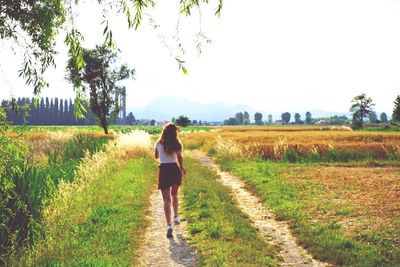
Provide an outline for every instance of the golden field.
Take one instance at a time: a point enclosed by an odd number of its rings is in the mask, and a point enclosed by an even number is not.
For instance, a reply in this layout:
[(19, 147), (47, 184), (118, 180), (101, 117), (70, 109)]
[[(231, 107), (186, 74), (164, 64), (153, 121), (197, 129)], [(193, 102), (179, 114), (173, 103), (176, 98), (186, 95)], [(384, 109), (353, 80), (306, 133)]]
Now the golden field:
[(367, 154), (369, 153), (371, 158), (378, 159), (394, 159), (400, 156), (400, 134), (397, 132), (381, 132), (351, 131), (351, 129), (338, 127), (330, 129), (317, 127), (271, 127), (267, 126), (261, 127), (221, 127), (207, 132), (189, 133), (182, 133), (181, 135), (185, 146), (189, 148), (201, 148), (206, 151), (211, 152), (218, 147), (218, 142), (226, 142), (230, 148), (237, 146), (244, 157), (251, 157), (256, 156), (265, 159), (277, 160), (282, 158), (283, 154), (290, 152), (294, 153), (301, 157), (309, 155), (322, 156), (330, 152)]

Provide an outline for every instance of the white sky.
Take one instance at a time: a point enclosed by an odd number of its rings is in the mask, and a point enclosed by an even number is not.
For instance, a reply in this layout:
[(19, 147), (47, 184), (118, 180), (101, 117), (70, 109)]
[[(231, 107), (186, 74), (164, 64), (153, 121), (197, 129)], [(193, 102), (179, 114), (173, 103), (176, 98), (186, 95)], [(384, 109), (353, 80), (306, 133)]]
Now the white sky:
[[(360, 93), (365, 93), (374, 99), (377, 111), (391, 113), (396, 95), (400, 93), (400, 0), (258, 0), (236, 1), (225, 0), (222, 15), (219, 19), (213, 16), (218, 1), (211, 1), (210, 6), (202, 10), (202, 29), (211, 40), (212, 44), (204, 44), (202, 56), (197, 57), (194, 37), (199, 27), (197, 11), (189, 18), (181, 17), (181, 38), (187, 50), (186, 58), (189, 75), (183, 75), (178, 69), (175, 61), (157, 36), (160, 31), (165, 35), (170, 45), (176, 47), (173, 37), (177, 19), (177, 2), (161, 1), (151, 13), (161, 27), (159, 32), (149, 27), (146, 18), (138, 31), (128, 30), (124, 19), (118, 17), (112, 22), (118, 47), (122, 50), (121, 60), (137, 70), (136, 80), (127, 82), (128, 106), (139, 107), (162, 95), (177, 96), (204, 103), (227, 102), (248, 105), (257, 110), (271, 112), (296, 111), (303, 112), (307, 110), (321, 109), (329, 111), (348, 111), (351, 98)], [(10, 91), (17, 96), (31, 96), (32, 88), (26, 87), (17, 73), (21, 63), (20, 53), (12, 54), (9, 43), (2, 41), (0, 45), (0, 98), (10, 97)], [(102, 42), (101, 14), (95, 0), (86, 1), (79, 9), (78, 24), (85, 37), (85, 47), (91, 47)], [(66, 49), (62, 42), (65, 34), (61, 32), (58, 46), (59, 54), (56, 59), (57, 69), (48, 71), (49, 88), (43, 91), (42, 96), (57, 96), (63, 98), (73, 96), (72, 88), (65, 80)]]

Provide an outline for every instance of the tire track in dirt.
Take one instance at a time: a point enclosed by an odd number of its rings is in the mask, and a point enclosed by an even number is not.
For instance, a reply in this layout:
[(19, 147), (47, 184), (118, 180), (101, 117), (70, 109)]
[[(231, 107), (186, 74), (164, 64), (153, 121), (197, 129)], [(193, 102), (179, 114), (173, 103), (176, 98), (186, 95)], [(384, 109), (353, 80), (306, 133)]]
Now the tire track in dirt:
[(179, 225), (173, 225), (173, 238), (171, 239), (166, 238), (166, 222), (164, 214), (162, 197), (160, 191), (156, 189), (150, 197), (151, 204), (150, 209), (150, 213), (147, 219), (149, 220), (149, 225), (146, 229), (144, 237), (144, 241), (139, 251), (138, 256), (140, 254), (139, 261), (142, 266), (196, 266), (197, 255), (185, 240), (186, 232), (184, 231), (185, 227), (184, 221)]
[(216, 171), (220, 177), (220, 182), (225, 186), (230, 189), (231, 194), (238, 206), (250, 219), (254, 227), (259, 231), (266, 242), (279, 245), (282, 249), (280, 253), (283, 259), (282, 266), (330, 266), (329, 264), (321, 262), (312, 258), (312, 256), (303, 248), (297, 244), (286, 223), (275, 220), (272, 212), (263, 205), (257, 196), (255, 196), (247, 190), (244, 182), (238, 178), (226, 172), (221, 171), (217, 164), (214, 163), (209, 157), (194, 153), (190, 153), (189, 155), (201, 161), (203, 165), (208, 167)]

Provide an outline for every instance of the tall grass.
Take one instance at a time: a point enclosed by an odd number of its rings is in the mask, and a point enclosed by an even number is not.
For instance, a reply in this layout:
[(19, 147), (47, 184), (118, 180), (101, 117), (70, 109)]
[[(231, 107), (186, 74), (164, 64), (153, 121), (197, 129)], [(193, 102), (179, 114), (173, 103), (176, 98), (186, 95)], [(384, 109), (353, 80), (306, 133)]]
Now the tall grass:
[[(111, 178), (113, 174), (125, 163), (129, 160), (135, 158), (139, 158), (149, 155), (149, 151), (151, 140), (149, 134), (142, 131), (136, 131), (126, 134), (120, 134), (115, 140), (111, 141), (102, 149), (93, 154), (87, 151), (74, 172), (74, 179), (70, 181), (66, 179), (60, 179), (55, 192), (49, 199), (41, 212), (43, 219), (43, 230), (44, 234), (40, 240), (38, 247), (36, 246), (31, 250), (27, 250), (26, 254), (20, 258), (30, 264), (34, 264), (36, 257), (40, 257), (41, 253), (46, 253), (53, 248), (57, 250), (59, 248), (58, 244), (59, 240), (64, 238), (62, 229), (68, 229), (73, 219), (79, 220), (85, 217), (79, 218), (73, 216), (66, 216), (71, 212), (71, 205), (83, 197), (83, 193), (97, 180), (102, 177)], [(83, 213), (78, 213), (78, 217)], [(15, 260), (19, 257), (14, 257)]]
[(93, 154), (100, 150), (109, 139), (103, 138), (95, 138), (89, 135), (76, 135), (64, 143), (63, 142), (50, 146), (46, 151), (48, 162), (44, 164), (39, 164), (29, 161), (28, 152), (28, 147), (21, 142), (4, 136), (0, 136), (0, 159), (3, 170), (0, 175), (1, 182), (0, 183), (1, 202), (0, 211), (1, 215), (0, 230), (0, 263), (5, 262), (8, 255), (24, 245), (32, 245), (39, 237), (43, 235), (42, 222), (42, 211), (44, 206), (52, 197), (56, 191), (58, 186), (61, 181), (72, 181), (74, 178), (74, 173), (85, 154)]
[(335, 162), (367, 161), (376, 160), (400, 160), (400, 145), (395, 143), (387, 145), (384, 144), (371, 146), (367, 144), (359, 147), (347, 146), (337, 146), (331, 141), (324, 144), (311, 145), (295, 143), (289, 143), (285, 137), (278, 136), (272, 145), (265, 145), (257, 143), (245, 144), (241, 144), (237, 141), (231, 138), (224, 138), (219, 135), (215, 138), (215, 145), (209, 148), (208, 154), (212, 156), (216, 156), (221, 158), (234, 159), (246, 158), (251, 159), (260, 159), (293, 163)]
[[(146, 220), (145, 212), (148, 206), (148, 197), (155, 182), (157, 168), (154, 160), (148, 157), (130, 159), (128, 163), (121, 165), (108, 166), (106, 171), (96, 174), (96, 178), (67, 200), (69, 204), (60, 208), (60, 202), (54, 202), (50, 205), (58, 211), (63, 211), (57, 216), (46, 215), (45, 237), (36, 244), (35, 251), (17, 259), (13, 262), (17, 265), (40, 266), (130, 266), (133, 260), (133, 267), (138, 265), (137, 258), (138, 254), (137, 250), (144, 231)], [(112, 164), (112, 159), (107, 164)], [(55, 210), (49, 211), (54, 214)]]
[(28, 233), (27, 226), (29, 223), (29, 213), (23, 199), (19, 193), (18, 195), (18, 189), (14, 181), (18, 177), (24, 176), (24, 168), (25, 158), (28, 152), (26, 147), (21, 142), (13, 140), (2, 135), (0, 135), (0, 265), (5, 264), (5, 258), (10, 254), (13, 247), (18, 247), (22, 245)]

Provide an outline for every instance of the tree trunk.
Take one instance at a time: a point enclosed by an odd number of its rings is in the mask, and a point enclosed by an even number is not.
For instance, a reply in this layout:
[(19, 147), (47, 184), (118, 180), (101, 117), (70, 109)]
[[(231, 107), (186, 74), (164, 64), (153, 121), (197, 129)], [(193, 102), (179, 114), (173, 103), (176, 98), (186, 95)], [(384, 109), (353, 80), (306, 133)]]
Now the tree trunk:
[(107, 122), (106, 118), (102, 118), (101, 121), (101, 125), (104, 130), (104, 133), (108, 135), (108, 131)]

